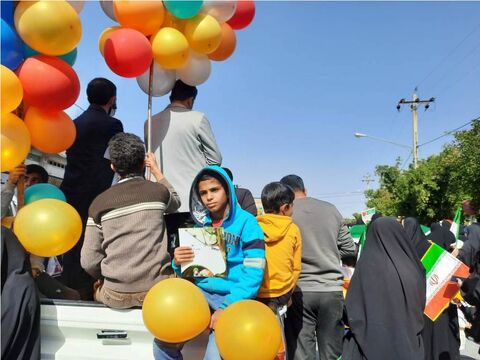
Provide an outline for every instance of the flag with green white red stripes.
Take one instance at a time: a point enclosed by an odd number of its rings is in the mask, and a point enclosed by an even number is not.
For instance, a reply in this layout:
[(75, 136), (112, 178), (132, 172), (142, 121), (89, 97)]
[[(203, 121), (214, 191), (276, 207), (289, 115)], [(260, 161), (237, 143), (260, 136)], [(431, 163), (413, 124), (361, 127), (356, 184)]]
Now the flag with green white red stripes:
[(426, 271), (426, 303), (424, 313), (434, 322), (438, 317), (448, 306), (452, 298), (457, 294), (459, 287), (457, 283), (452, 281), (452, 277), (467, 278), (469, 274), (469, 268), (454, 256), (437, 244), (433, 242), (422, 258), (421, 261)]

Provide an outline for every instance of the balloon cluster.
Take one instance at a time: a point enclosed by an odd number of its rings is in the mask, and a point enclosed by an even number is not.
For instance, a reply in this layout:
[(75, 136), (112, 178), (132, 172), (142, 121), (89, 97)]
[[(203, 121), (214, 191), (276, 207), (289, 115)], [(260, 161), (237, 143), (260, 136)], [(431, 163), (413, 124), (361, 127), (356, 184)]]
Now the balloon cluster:
[[(58, 153), (70, 147), (75, 139), (76, 131), (72, 120), (63, 110), (73, 105), (79, 96), (80, 84), (77, 74), (72, 67), (77, 55), (76, 47), (80, 40), (82, 31), (79, 13), (83, 7), (85, 1), (41, 1), (2, 1), (1, 22), (1, 115), (2, 121), (1, 132), (2, 138), (1, 171), (9, 171), (25, 159), (31, 146), (45, 153)], [(23, 101), (24, 122), (14, 113)]]
[[(198, 287), (186, 280), (178, 278), (171, 278), (159, 282), (150, 289), (144, 300), (142, 310), (144, 323), (148, 330), (158, 339), (167, 343), (181, 343), (189, 340), (197, 336), (207, 329), (210, 322), (210, 313), (208, 304), (204, 296)], [(280, 323), (270, 308), (259, 302), (252, 300), (243, 300), (235, 303), (227, 307), (219, 317), (215, 330), (215, 339), (222, 359), (229, 360), (245, 359), (272, 360), (282, 345), (282, 340)]]
[(150, 66), (154, 60), (152, 96), (162, 96), (170, 92), (177, 78), (190, 85), (195, 86), (203, 83), (209, 78), (211, 70), (210, 60), (224, 61), (232, 55), (236, 47), (236, 36), (234, 30), (243, 29), (251, 23), (255, 14), (255, 5), (253, 0), (198, 1), (158, 0), (149, 1), (101, 0), (100, 4), (105, 14), (121, 25), (106, 28), (99, 38), (99, 49), (110, 69), (118, 75), (129, 78), (136, 77), (139, 86), (145, 93), (149, 93)]
[[(32, 146), (45, 153), (57, 153), (65, 150), (73, 144), (76, 134), (75, 127), (72, 120), (63, 110), (73, 105), (79, 95), (80, 89), (79, 79), (72, 66), (76, 58), (76, 47), (80, 40), (82, 31), (80, 19), (78, 13), (83, 9), (84, 1), (1, 1), (1, 172), (9, 171), (23, 162)], [(21, 243), (28, 252), (41, 256), (53, 256), (65, 253), (75, 245), (82, 233), (82, 222), (76, 210), (65, 202), (65, 197), (61, 190), (50, 184), (38, 184), (28, 188), (25, 193), (25, 206), (17, 214), (14, 225), (14, 231)], [(24, 122), (18, 115), (23, 100)]]

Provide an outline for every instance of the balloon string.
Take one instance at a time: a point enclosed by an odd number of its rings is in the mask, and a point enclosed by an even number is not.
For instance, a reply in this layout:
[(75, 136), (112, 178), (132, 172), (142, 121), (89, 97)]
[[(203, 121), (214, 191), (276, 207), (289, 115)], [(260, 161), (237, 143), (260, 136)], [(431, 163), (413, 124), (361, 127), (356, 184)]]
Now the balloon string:
[[(147, 152), (151, 152), (152, 147), (151, 144), (152, 143), (151, 138), (151, 128), (152, 106), (152, 95), (153, 81), (154, 61), (151, 62), (149, 73), (149, 81), (148, 100), (147, 121)], [(149, 168), (148, 170), (147, 179), (150, 180), (151, 178), (151, 172)]]

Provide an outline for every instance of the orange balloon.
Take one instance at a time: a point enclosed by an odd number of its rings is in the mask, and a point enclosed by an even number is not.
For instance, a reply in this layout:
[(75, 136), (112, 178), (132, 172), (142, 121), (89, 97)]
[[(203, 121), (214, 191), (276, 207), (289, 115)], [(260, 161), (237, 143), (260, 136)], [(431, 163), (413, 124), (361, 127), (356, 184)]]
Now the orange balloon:
[(122, 0), (122, 1), (113, 1), (115, 15), (118, 22), (124, 27), (132, 28), (141, 32), (145, 35), (151, 35), (159, 30), (164, 20), (164, 16), (165, 12), (162, 1), (158, 0), (146, 1), (135, 1)]
[(40, 108), (30, 107), (27, 112), (25, 118), (25, 123), (30, 132), (32, 145), (39, 150), (46, 153), (59, 153), (66, 150), (74, 143), (76, 136), (76, 129), (72, 120), (65, 112), (61, 111), (38, 109)]
[(221, 36), (221, 41), (219, 47), (213, 52), (207, 55), (211, 60), (218, 61), (224, 61), (232, 55), (235, 50), (236, 46), (236, 36), (234, 31), (231, 26), (226, 23), (222, 23), (221, 26), (222, 35)]
[(17, 72), (24, 91), (24, 100), (30, 105), (47, 109), (58, 110), (63, 110), (73, 105), (79, 96), (80, 90), (80, 84), (79, 79), (76, 73), (70, 65), (64, 61), (54, 56), (38, 55), (26, 59), (19, 68)]
[(105, 42), (114, 31), (119, 29), (122, 27), (116, 26), (112, 26), (114, 27), (109, 27), (104, 30), (101, 34), (99, 38), (98, 43), (99, 50), (103, 57), (104, 53), (104, 50)]
[(165, 10), (165, 15), (164, 20), (162, 26), (162, 28), (167, 27), (173, 28), (178, 30), (183, 33), (186, 23), (187, 19), (180, 19), (173, 16), (170, 12), (166, 11)]
[(5, 113), (1, 115), (1, 172), (9, 171), (21, 163), (27, 156), (30, 149), (30, 134), (28, 129), (23, 121), (15, 115), (11, 113)]
[(147, 294), (144, 300), (142, 310), (144, 324), (147, 328), (156, 338), (169, 343), (181, 343), (196, 337), (208, 327), (210, 320), (210, 313), (209, 306), (201, 291), (197, 286), (186, 280), (178, 278), (170, 278), (161, 281), (152, 287)]

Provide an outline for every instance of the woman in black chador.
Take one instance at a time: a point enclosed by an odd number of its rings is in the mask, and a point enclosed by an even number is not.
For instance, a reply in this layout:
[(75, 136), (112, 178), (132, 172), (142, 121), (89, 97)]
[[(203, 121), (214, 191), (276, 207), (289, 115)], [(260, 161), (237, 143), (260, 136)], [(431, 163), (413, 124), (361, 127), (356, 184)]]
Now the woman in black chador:
[(423, 326), (423, 312), (425, 304), (425, 271), (404, 229), (393, 217), (383, 217), (378, 219), (369, 226), (364, 249), (358, 262), (348, 290), (346, 301), (346, 312), (350, 329), (345, 337), (343, 351), (343, 360), (367, 359), (372, 360), (424, 360), (424, 351), (421, 333)]

